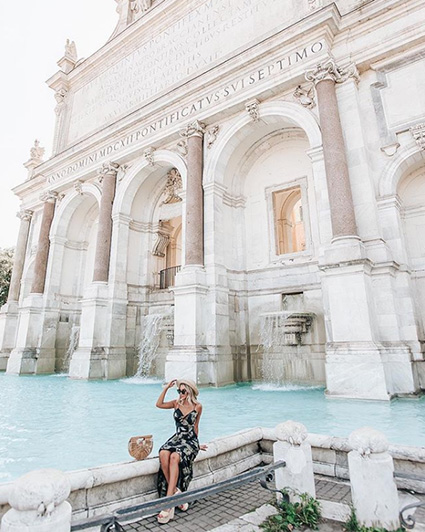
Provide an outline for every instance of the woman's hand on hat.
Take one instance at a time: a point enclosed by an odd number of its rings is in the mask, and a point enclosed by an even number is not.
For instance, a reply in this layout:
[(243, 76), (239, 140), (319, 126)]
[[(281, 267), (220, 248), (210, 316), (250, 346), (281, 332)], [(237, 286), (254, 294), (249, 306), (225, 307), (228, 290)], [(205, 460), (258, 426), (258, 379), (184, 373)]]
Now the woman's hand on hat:
[(208, 445), (206, 444), (201, 444), (200, 446), (200, 450), (202, 451), (206, 451), (208, 449)]
[(177, 381), (178, 380), (174, 379), (170, 381), (167, 386), (168, 389), (172, 388), (176, 383)]

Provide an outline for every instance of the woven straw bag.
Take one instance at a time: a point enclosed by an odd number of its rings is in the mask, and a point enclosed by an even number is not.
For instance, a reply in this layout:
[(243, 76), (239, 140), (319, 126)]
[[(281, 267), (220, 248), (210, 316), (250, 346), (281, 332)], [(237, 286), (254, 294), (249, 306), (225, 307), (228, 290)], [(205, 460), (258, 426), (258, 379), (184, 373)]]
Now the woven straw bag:
[(128, 450), (130, 455), (137, 460), (143, 460), (151, 453), (153, 446), (153, 440), (152, 435), (145, 435), (139, 436), (131, 437), (128, 443)]

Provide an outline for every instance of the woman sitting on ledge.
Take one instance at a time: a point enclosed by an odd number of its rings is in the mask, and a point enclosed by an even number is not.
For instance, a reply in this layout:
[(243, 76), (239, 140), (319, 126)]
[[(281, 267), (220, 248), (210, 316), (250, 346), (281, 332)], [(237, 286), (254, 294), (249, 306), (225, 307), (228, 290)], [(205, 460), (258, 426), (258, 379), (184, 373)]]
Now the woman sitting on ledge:
[[(158, 492), (160, 497), (170, 496), (187, 490), (193, 475), (193, 462), (200, 450), (205, 450), (208, 446), (199, 444), (198, 436), (199, 430), (199, 423), (202, 411), (202, 405), (196, 400), (199, 392), (195, 383), (187, 378), (179, 380), (172, 380), (164, 389), (157, 400), (156, 407), (163, 409), (174, 409), (174, 418), (176, 426), (176, 433), (162, 445), (159, 451), (160, 467), (158, 475)], [(174, 508), (160, 511), (157, 519), (159, 524), (167, 524), (174, 516)], [(177, 383), (178, 399), (164, 402), (167, 391), (171, 388)], [(179, 506), (180, 510), (184, 511), (188, 510), (188, 503)]]

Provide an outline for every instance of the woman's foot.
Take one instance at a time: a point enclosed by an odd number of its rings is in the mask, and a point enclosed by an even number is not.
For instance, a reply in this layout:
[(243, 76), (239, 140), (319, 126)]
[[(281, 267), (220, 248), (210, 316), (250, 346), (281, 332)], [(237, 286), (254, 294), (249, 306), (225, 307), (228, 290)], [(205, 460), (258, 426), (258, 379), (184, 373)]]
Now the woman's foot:
[(166, 524), (171, 520), (174, 518), (174, 514), (175, 508), (170, 508), (172, 509), (163, 510), (158, 514), (157, 518), (157, 522), (160, 524)]
[[(189, 506), (189, 503), (185, 503), (178, 506), (179, 509), (184, 512), (188, 510)], [(182, 493), (180, 489), (178, 488), (176, 488), (175, 494), (177, 495)]]

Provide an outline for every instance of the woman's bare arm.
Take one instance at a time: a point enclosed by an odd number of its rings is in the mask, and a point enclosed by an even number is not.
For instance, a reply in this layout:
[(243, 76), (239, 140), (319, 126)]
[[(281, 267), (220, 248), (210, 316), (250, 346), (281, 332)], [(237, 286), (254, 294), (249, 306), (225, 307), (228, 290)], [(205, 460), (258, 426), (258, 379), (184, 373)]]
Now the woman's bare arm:
[(161, 409), (170, 409), (175, 408), (176, 402), (176, 400), (169, 401), (165, 402), (164, 401), (167, 391), (175, 385), (176, 381), (177, 380), (173, 380), (168, 383), (168, 384), (162, 391), (156, 403), (156, 407), (160, 408)]

